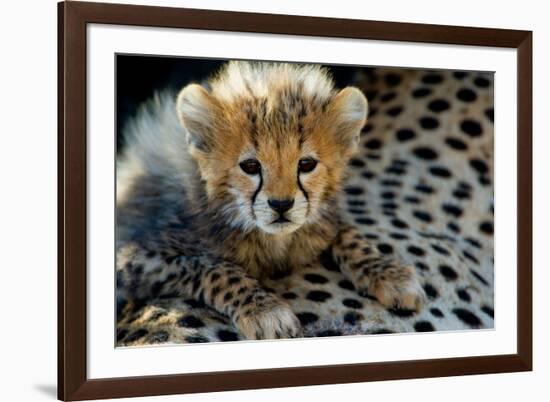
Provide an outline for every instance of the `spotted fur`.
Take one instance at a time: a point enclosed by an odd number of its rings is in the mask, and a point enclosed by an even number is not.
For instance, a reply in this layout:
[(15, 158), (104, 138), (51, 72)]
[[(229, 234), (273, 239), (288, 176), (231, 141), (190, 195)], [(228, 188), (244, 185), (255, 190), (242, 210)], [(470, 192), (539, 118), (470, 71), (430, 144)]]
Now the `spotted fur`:
[[(362, 132), (359, 154), (350, 160), (346, 188), (338, 192), (330, 209), (340, 211), (329, 228), (337, 227), (327, 251), (288, 270), (288, 266), (260, 275), (246, 269), (245, 265), (212, 247), (205, 251), (205, 236), (195, 236), (200, 231), (193, 214), (177, 202), (182, 192), (156, 191), (159, 180), (166, 189), (179, 188), (163, 174), (132, 176), (122, 167), (137, 154), (128, 152), (119, 166), (119, 177), (133, 177), (118, 188), (127, 190), (123, 202), (133, 208), (119, 208), (119, 223), (140, 222), (156, 234), (145, 239), (131, 227), (120, 230), (117, 270), (120, 300), (117, 338), (120, 346), (164, 342), (200, 342), (304, 335), (309, 336), (483, 328), (493, 327), (492, 194), (492, 75), (381, 69), (373, 70), (359, 69), (353, 84), (362, 88), (370, 102), (370, 117)], [(158, 97), (156, 105), (141, 113), (153, 121), (165, 108), (167, 102)], [(178, 160), (182, 163), (181, 182), (194, 183), (187, 178), (191, 161)], [(174, 115), (166, 108), (170, 120), (162, 127), (172, 127), (185, 134)], [(147, 208), (139, 200), (143, 195), (150, 201)], [(200, 179), (186, 190), (195, 191)], [(161, 219), (150, 222), (151, 213)], [(425, 308), (416, 309), (424, 298)], [(172, 152), (183, 148), (166, 146)], [(251, 250), (262, 243), (251, 243)], [(318, 251), (328, 244), (320, 242)]]

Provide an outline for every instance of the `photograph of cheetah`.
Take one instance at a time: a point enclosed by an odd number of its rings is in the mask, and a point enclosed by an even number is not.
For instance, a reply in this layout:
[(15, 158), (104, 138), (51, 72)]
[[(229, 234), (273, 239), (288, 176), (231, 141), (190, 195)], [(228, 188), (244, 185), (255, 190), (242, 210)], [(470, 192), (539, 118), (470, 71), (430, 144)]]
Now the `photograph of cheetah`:
[(384, 67), (331, 66), (311, 64), (116, 55), (117, 144), (116, 179), (116, 254), (117, 346), (131, 346), (308, 337), (494, 329), (493, 190), (493, 73)]

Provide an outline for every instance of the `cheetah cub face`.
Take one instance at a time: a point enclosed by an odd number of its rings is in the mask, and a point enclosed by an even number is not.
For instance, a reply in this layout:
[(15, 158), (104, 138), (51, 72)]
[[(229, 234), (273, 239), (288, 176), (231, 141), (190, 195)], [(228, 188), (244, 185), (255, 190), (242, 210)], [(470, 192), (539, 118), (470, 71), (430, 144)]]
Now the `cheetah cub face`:
[(177, 105), (179, 117), (186, 130), (190, 153), (197, 163), (210, 205), (215, 205), (223, 222), (247, 232), (258, 230), (275, 235), (290, 234), (303, 226), (317, 222), (330, 212), (329, 202), (340, 188), (343, 173), (349, 158), (356, 150), (360, 131), (366, 120), (367, 102), (363, 94), (355, 88), (346, 88), (338, 92), (333, 89), (333, 83), (324, 69), (314, 66), (235, 62), (231, 62), (209, 83), (208, 88), (194, 84), (188, 85), (179, 93)]

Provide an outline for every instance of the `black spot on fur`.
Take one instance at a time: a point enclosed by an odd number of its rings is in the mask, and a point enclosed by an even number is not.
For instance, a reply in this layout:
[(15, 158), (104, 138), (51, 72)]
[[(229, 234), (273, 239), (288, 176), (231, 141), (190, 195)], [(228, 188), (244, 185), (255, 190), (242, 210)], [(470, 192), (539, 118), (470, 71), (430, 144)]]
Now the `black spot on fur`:
[(418, 197), (414, 196), (406, 196), (402, 199), (406, 202), (412, 204), (418, 204), (420, 203), (420, 199)]
[(222, 329), (217, 332), (217, 336), (219, 340), (224, 341), (236, 341), (239, 339), (238, 334), (232, 331)]
[(417, 157), (421, 159), (428, 160), (434, 160), (438, 158), (438, 155), (436, 151), (429, 147), (418, 147), (413, 149), (413, 154)]
[(482, 311), (492, 318), (494, 318), (494, 309), (488, 306), (482, 306), (481, 309)]
[(333, 296), (329, 293), (325, 291), (319, 290), (313, 290), (308, 293), (306, 297), (309, 300), (319, 302), (323, 302), (332, 297)]
[(439, 122), (435, 118), (426, 116), (421, 118), (420, 117), (419, 122), (420, 126), (424, 129), (430, 130), (435, 129), (439, 126)]
[(439, 318), (444, 317), (444, 314), (437, 308), (431, 308), (430, 311), (430, 313), (434, 316)]
[(422, 221), (429, 223), (433, 220), (431, 216), (428, 212), (418, 210), (413, 212), (413, 216)]
[(428, 283), (425, 283), (423, 287), (426, 294), (430, 299), (434, 299), (438, 297), (438, 293), (435, 287)]
[(380, 252), (384, 254), (389, 254), (393, 252), (393, 248), (390, 244), (382, 243), (380, 244), (378, 244), (377, 247)]
[(344, 314), (344, 322), (351, 325), (355, 325), (358, 321), (360, 321), (364, 318), (363, 315), (360, 314), (354, 311), (350, 311)]
[(476, 101), (477, 97), (476, 93), (472, 90), (467, 88), (461, 88), (456, 94), (457, 98), (462, 101), (465, 102), (471, 102)]
[(202, 308), (206, 307), (205, 303), (199, 300), (193, 299), (187, 299), (183, 301), (186, 304), (190, 307), (193, 308)]
[(410, 245), (407, 249), (408, 252), (416, 256), (423, 256), (425, 255), (425, 251), (421, 248), (417, 246), (413, 245)]
[(494, 120), (494, 109), (492, 108), (485, 110), (485, 115), (492, 123)]
[(387, 179), (385, 180), (381, 180), (380, 183), (382, 186), (391, 187), (401, 187), (402, 185), (402, 183), (400, 181), (391, 179)]
[(393, 308), (388, 310), (391, 314), (403, 318), (410, 317), (417, 313), (415, 310), (399, 308)]
[(402, 80), (401, 76), (395, 73), (389, 73), (385, 75), (384, 79), (387, 85), (393, 87), (393, 86), (397, 86), (401, 81)]
[(460, 127), (463, 132), (468, 135), (472, 137), (477, 137), (481, 136), (482, 132), (482, 128), (480, 124), (476, 120), (466, 119), (461, 122)]
[(493, 224), (492, 222), (484, 221), (486, 222), (482, 222), (479, 227), (480, 231), (486, 234), (491, 235), (492, 235), (494, 230), (493, 228)]
[(399, 233), (393, 232), (395, 233), (390, 233), (389, 236), (394, 239), (399, 240), (404, 240), (410, 238), (406, 235), (401, 233)]
[(385, 169), (385, 173), (397, 175), (402, 175), (406, 173), (406, 169), (400, 166), (391, 166)]
[(400, 219), (396, 218), (391, 220), (392, 225), (397, 228), (401, 229), (405, 229), (409, 227), (409, 225), (404, 221)]
[(470, 166), (476, 171), (481, 174), (484, 174), (488, 173), (489, 169), (487, 165), (483, 160), (477, 159), (471, 159), (470, 162)]
[(244, 300), (242, 303), (242, 306), (244, 306), (248, 305), (252, 303), (254, 297), (253, 294), (249, 294)]
[(318, 284), (323, 284), (328, 282), (328, 279), (325, 277), (321, 275), (313, 273), (309, 273), (304, 275), (304, 279), (311, 283)]
[(372, 131), (373, 127), (372, 124), (368, 123), (363, 127), (363, 128), (361, 132), (363, 134), (367, 134)]
[(489, 283), (476, 271), (472, 269), (470, 269), (471, 274), (478, 280), (483, 284), (486, 286), (489, 286)]
[(427, 321), (418, 321), (418, 322), (414, 324), (415, 331), (420, 332), (430, 332), (435, 331), (435, 329), (431, 323)]
[(477, 77), (474, 79), (474, 83), (477, 87), (481, 88), (485, 88), (489, 86), (490, 85), (490, 81), (484, 77)]
[(461, 140), (455, 137), (447, 137), (445, 140), (446, 144), (450, 147), (456, 150), (463, 151), (463, 150), (467, 150), (468, 148), (467, 144)]
[(185, 337), (186, 342), (191, 343), (208, 343), (209, 341), (208, 339), (202, 336), (198, 335), (192, 335), (194, 336), (189, 336)]
[(118, 330), (117, 333), (116, 337), (117, 341), (118, 342), (122, 341), (124, 338), (128, 333), (129, 332), (125, 329), (120, 329), (122, 330)]
[(456, 79), (461, 80), (467, 76), (468, 74), (467, 72), (457, 71), (456, 70), (453, 74), (453, 75)]
[(316, 314), (309, 312), (300, 312), (302, 313), (297, 313), (296, 315), (300, 322), (303, 326), (313, 323), (319, 320), (319, 318)]
[(344, 188), (344, 191), (349, 195), (360, 195), (364, 192), (362, 188), (353, 186), (348, 186)]
[(375, 150), (382, 148), (382, 142), (378, 139), (374, 138), (369, 140), (363, 145), (368, 149)]
[(338, 285), (340, 288), (352, 291), (356, 290), (352, 282), (346, 279), (342, 279), (344, 280), (339, 281)]
[(432, 111), (438, 113), (449, 109), (450, 105), (446, 100), (442, 99), (437, 99), (433, 100), (428, 104), (428, 108)]
[(458, 206), (450, 204), (443, 204), (442, 207), (443, 211), (447, 214), (458, 218), (459, 217), (463, 214), (463, 209)]
[(453, 313), (462, 321), (468, 325), (473, 328), (479, 328), (482, 324), (481, 320), (474, 314), (470, 311), (462, 308), (455, 308), (454, 310), (453, 308)]
[(442, 255), (446, 256), (450, 255), (450, 252), (446, 249), (436, 244), (432, 244), (431, 246), (433, 250)]
[(470, 197), (470, 192), (458, 189), (456, 190), (454, 190), (452, 194), (456, 198), (460, 200), (467, 199), (471, 198)]
[(422, 88), (415, 89), (412, 93), (412, 96), (415, 98), (422, 98), (427, 96), (431, 94), (432, 92), (432, 90), (431, 89), (422, 87)]
[(482, 244), (474, 238), (468, 237), (469, 238), (465, 238), (464, 240), (476, 248), (480, 249), (482, 248)]
[(363, 304), (359, 301), (355, 299), (347, 298), (343, 300), (342, 304), (347, 307), (357, 309), (361, 309), (363, 306)]
[(205, 325), (202, 320), (192, 315), (191, 315), (181, 318), (178, 322), (178, 326), (182, 327), (191, 328), (197, 328), (204, 327)]
[(392, 100), (396, 97), (396, 93), (394, 92), (389, 92), (385, 94), (384, 94), (380, 97), (380, 101), (386, 103)]
[(479, 260), (476, 257), (466, 250), (463, 250), (463, 254), (465, 258), (466, 258), (472, 262), (476, 264), (479, 264)]
[(438, 166), (434, 166), (429, 168), (429, 172), (433, 175), (437, 177), (444, 178), (448, 178), (452, 176), (451, 172), (447, 169), (448, 168)]
[(298, 297), (296, 293), (292, 292), (286, 292), (282, 294), (282, 297), (288, 300), (292, 300), (297, 298)]
[(419, 184), (415, 186), (415, 190), (422, 193), (428, 194), (432, 194), (434, 191), (433, 187), (423, 184)]
[(381, 207), (386, 210), (393, 210), (398, 209), (398, 205), (394, 202), (386, 202), (381, 204)]
[(366, 202), (362, 200), (355, 200), (349, 199), (346, 201), (349, 206), (365, 206), (366, 204)]
[(457, 224), (453, 222), (449, 222), (447, 225), (447, 228), (453, 232), (458, 233), (460, 233), (460, 228)]
[(468, 293), (466, 289), (457, 289), (456, 292), (459, 298), (464, 301), (466, 302), (470, 302), (471, 301), (471, 297), (469, 293)]
[(398, 141), (403, 142), (411, 140), (416, 137), (416, 135), (414, 131), (410, 129), (404, 128), (403, 129), (399, 129), (396, 133), (396, 137)]
[(369, 225), (373, 225), (377, 224), (377, 221), (371, 218), (365, 217), (358, 217), (360, 218), (355, 218), (355, 222), (360, 224)]
[(422, 82), (426, 84), (432, 84), (430, 85), (442, 83), (441, 82), (443, 81), (443, 76), (440, 74), (434, 73), (433, 73), (425, 75), (422, 79)]
[(240, 282), (241, 278), (236, 276), (229, 278), (227, 283), (230, 285), (232, 285)]
[(484, 175), (482, 175), (478, 177), (478, 179), (479, 183), (484, 186), (487, 186), (491, 184), (491, 182), (490, 178)]
[(429, 271), (429, 266), (426, 264), (420, 261), (417, 261), (416, 263), (415, 261), (415, 265), (419, 270), (424, 271)]
[(369, 180), (377, 176), (372, 172), (368, 171), (365, 171), (361, 173), (361, 176)]
[(361, 160), (356, 158), (352, 158), (349, 163), (350, 166), (360, 168), (365, 167), (365, 165), (364, 161)]
[(391, 117), (395, 117), (399, 115), (402, 112), (403, 108), (404, 107), (399, 106), (395, 106), (391, 108), (390, 107), (387, 111), (386, 109), (386, 114)]
[(455, 280), (459, 277), (455, 270), (451, 267), (447, 265), (440, 265), (439, 268), (440, 273), (448, 280)]
[(142, 329), (139, 329), (127, 336), (127, 337), (125, 340), (125, 342), (133, 342), (137, 341), (142, 338), (149, 333), (149, 331), (145, 329), (141, 328)]

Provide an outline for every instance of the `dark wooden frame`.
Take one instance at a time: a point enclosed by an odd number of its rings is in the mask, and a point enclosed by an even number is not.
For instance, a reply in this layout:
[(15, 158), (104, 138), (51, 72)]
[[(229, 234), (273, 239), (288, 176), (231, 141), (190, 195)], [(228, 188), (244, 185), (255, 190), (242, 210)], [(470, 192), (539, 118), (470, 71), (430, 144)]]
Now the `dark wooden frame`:
[[(90, 3), (67, 2), (58, 4), (58, 265), (58, 397), (62, 400), (75, 400), (294, 386), (475, 374), (526, 371), (532, 370), (532, 32), (526, 31), (356, 20), (143, 6)], [(113, 24), (283, 34), (501, 47), (517, 49), (518, 173), (517, 215), (518, 235), (517, 297), (518, 305), (517, 354), (394, 362), (238, 371), (89, 380), (86, 373), (86, 90), (86, 27), (88, 23)]]

